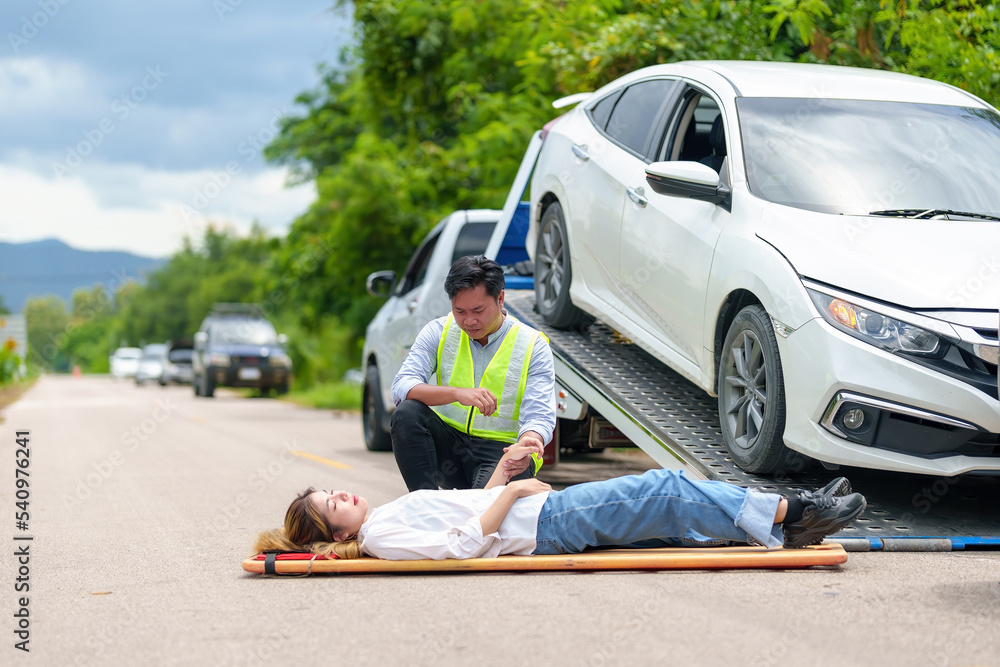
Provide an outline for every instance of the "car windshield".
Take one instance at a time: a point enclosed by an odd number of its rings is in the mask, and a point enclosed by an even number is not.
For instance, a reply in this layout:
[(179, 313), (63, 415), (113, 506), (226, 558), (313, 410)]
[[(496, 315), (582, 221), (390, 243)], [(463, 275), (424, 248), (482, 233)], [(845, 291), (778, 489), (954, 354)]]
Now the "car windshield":
[(277, 343), (277, 337), (274, 327), (268, 322), (264, 320), (246, 319), (232, 319), (215, 322), (211, 327), (211, 335), (214, 342), (224, 344), (237, 344), (272, 345)]
[(160, 359), (163, 355), (167, 345), (159, 344), (155, 344), (153, 345), (149, 345), (143, 348), (142, 359)]
[(186, 348), (176, 349), (170, 351), (168, 355), (169, 361), (173, 363), (191, 363), (193, 355), (193, 350)]
[(137, 348), (121, 348), (115, 351), (115, 357), (121, 359), (139, 359), (142, 355), (142, 351)]
[(820, 212), (859, 215), (892, 209), (946, 209), (1000, 216), (1000, 170), (995, 169), (995, 160), (1000, 151), (1000, 115), (990, 110), (928, 104), (847, 100), (763, 98), (739, 98), (738, 105), (749, 188), (755, 195), (776, 203)]

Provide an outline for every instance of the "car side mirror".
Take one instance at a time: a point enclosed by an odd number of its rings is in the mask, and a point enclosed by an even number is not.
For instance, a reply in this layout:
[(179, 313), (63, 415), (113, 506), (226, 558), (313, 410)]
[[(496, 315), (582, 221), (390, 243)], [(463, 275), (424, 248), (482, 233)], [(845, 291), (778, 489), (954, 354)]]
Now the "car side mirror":
[(279, 333), (277, 336), (277, 341), (280, 345), (284, 346), (288, 344), (288, 339), (287, 335), (283, 333)]
[(379, 298), (386, 299), (390, 297), (395, 289), (396, 285), (396, 276), (393, 271), (388, 270), (371, 273), (367, 278), (366, 287), (368, 292), (373, 296)]
[(654, 192), (664, 195), (695, 199), (723, 206), (727, 210), (731, 210), (731, 188), (722, 182), (718, 173), (712, 168), (699, 162), (685, 161), (676, 161), (672, 162), (655, 162), (646, 166), (646, 180)]
[(200, 331), (195, 334), (194, 339), (195, 347), (199, 349), (204, 348), (208, 340), (208, 336), (207, 332)]

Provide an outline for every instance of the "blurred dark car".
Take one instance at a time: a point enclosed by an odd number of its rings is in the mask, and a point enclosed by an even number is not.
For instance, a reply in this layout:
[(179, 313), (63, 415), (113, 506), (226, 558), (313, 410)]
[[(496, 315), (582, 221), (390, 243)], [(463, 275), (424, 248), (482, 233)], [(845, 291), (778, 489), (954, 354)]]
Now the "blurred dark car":
[(274, 327), (254, 304), (216, 304), (194, 337), (194, 352), (192, 360), (194, 393), (198, 396), (213, 397), (217, 386), (260, 388), (263, 394), (273, 389), (280, 394), (288, 393), (292, 363), (284, 348), (287, 337), (277, 334)]
[(162, 363), (163, 368), (159, 380), (161, 387), (171, 383), (180, 384), (193, 384), (193, 372), (192, 361), (194, 352), (192, 339), (183, 339), (177, 341), (173, 341), (169, 344)]

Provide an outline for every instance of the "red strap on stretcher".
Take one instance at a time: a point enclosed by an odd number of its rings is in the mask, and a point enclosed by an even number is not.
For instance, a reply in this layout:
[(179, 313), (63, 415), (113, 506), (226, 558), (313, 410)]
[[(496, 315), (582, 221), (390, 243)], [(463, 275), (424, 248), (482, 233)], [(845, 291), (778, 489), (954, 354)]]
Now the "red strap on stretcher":
[[(314, 557), (317, 559), (334, 559), (338, 558), (335, 554), (328, 556), (317, 555), (310, 552), (278, 552), (275, 556), (275, 560), (309, 560)], [(260, 553), (255, 558), (255, 560), (265, 560), (268, 554), (264, 553)]]

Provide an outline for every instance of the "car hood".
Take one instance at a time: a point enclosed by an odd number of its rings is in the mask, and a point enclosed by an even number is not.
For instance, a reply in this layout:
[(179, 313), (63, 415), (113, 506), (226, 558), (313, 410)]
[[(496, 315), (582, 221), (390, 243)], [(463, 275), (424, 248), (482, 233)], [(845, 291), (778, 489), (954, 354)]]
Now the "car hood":
[(945, 308), (996, 310), (1000, 304), (1000, 222), (961, 220), (919, 220), (870, 216), (830, 215), (775, 205), (773, 209), (764, 211), (757, 228), (757, 235), (781, 252), (800, 275), (848, 291), (914, 310), (929, 310)]

